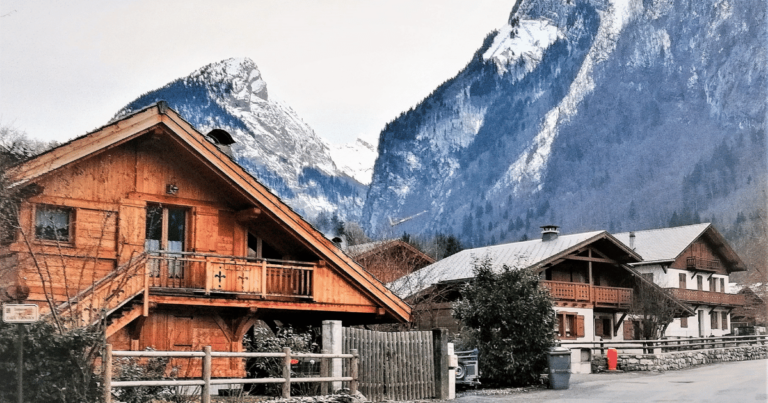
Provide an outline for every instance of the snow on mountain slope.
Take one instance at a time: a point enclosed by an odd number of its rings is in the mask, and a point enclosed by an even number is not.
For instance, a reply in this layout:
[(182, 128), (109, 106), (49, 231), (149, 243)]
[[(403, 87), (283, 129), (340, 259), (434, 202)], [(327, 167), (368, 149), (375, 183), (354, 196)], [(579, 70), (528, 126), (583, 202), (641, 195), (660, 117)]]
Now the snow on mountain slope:
[(161, 100), (165, 101), (204, 134), (215, 128), (227, 129), (236, 141), (232, 148), (236, 160), (295, 209), (310, 219), (322, 211), (338, 213), (343, 218), (356, 218), (364, 201), (366, 187), (336, 167), (329, 147), (288, 105), (269, 96), (267, 85), (254, 62), (246, 58), (234, 58), (204, 66), (187, 76), (141, 96), (117, 113), (116, 118)]
[(339, 170), (364, 185), (369, 185), (373, 174), (373, 168), (377, 155), (376, 147), (359, 138), (355, 142), (341, 145), (333, 145), (329, 146), (331, 156)]
[(488, 36), (463, 70), (433, 91), (423, 102), (386, 125), (380, 136), (379, 153), (361, 221), (369, 231), (388, 229), (388, 217), (408, 217), (426, 210), (424, 214), (399, 225), (396, 231), (417, 234), (449, 233), (459, 236), (466, 245), (478, 246), (536, 236), (538, 225), (556, 223), (567, 232), (598, 229), (619, 231), (714, 220), (731, 241), (760, 235), (764, 240), (766, 230), (764, 193), (768, 192), (768, 168), (766, 164), (766, 125), (768, 90), (768, 17), (765, 2), (736, 2), (725, 0), (676, 0), (654, 1), (624, 0), (524, 0), (503, 27)]

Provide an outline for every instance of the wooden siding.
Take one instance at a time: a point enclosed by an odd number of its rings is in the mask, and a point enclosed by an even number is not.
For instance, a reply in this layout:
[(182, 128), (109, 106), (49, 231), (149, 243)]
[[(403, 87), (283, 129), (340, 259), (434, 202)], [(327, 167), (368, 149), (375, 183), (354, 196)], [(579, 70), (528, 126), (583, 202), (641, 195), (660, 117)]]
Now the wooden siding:
[(725, 275), (729, 274), (726, 264), (719, 255), (714, 252), (711, 247), (704, 239), (700, 238), (689, 245), (679, 257), (672, 263), (670, 267), (682, 270), (688, 270), (688, 258), (695, 258), (699, 266), (712, 267), (706, 263), (710, 262), (716, 262), (713, 270), (707, 272), (713, 272), (716, 274)]

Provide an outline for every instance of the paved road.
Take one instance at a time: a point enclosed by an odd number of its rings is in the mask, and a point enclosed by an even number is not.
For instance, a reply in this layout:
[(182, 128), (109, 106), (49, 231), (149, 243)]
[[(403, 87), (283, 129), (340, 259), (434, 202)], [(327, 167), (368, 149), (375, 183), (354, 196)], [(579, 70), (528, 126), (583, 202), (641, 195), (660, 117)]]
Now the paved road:
[(722, 363), (683, 370), (660, 373), (640, 372), (616, 374), (572, 374), (570, 380), (570, 388), (566, 390), (537, 390), (530, 392), (499, 396), (467, 396), (457, 399), (456, 403), (493, 403), (525, 401), (530, 402), (705, 402), (768, 402), (768, 360), (747, 361)]

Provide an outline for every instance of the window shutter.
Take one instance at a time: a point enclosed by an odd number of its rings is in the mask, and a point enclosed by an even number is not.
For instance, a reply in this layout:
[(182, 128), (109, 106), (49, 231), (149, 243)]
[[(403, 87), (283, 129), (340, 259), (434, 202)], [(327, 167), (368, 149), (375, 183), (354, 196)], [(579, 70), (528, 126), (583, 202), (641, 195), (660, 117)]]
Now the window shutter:
[(624, 329), (624, 340), (633, 340), (633, 322), (629, 320), (625, 320), (623, 323)]
[(580, 315), (576, 315), (576, 336), (579, 337), (584, 337), (585, 335), (584, 316)]
[(602, 336), (603, 334), (603, 323), (602, 319), (596, 318), (595, 321), (595, 335), (598, 336)]
[(728, 313), (726, 312), (722, 312), (722, 328), (723, 330), (727, 330), (728, 328)]

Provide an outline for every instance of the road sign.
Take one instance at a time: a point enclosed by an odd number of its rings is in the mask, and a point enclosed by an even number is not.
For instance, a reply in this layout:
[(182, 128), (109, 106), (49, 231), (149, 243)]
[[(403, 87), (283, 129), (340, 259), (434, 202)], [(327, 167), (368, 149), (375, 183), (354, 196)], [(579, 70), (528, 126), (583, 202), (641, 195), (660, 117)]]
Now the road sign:
[(39, 312), (37, 304), (3, 304), (3, 321), (7, 323), (33, 323), (39, 320)]

